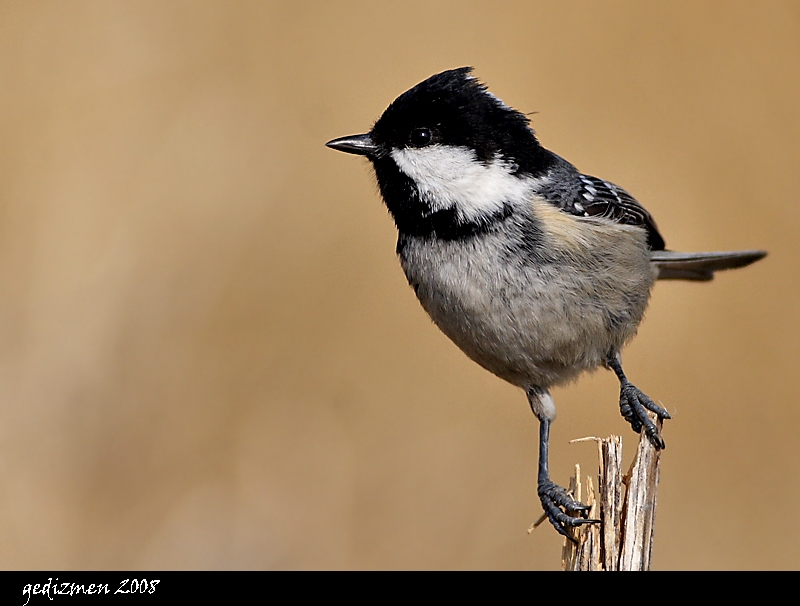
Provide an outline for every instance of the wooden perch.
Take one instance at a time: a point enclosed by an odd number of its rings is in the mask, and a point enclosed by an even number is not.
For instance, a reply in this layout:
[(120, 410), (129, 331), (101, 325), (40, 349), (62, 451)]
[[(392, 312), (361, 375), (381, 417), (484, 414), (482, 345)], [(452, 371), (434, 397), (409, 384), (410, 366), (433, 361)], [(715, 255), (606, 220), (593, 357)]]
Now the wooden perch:
[[(595, 440), (598, 445), (599, 465), (598, 496), (591, 477), (585, 478), (585, 489), (581, 480), (580, 467), (576, 464), (576, 472), (568, 487), (575, 498), (591, 507), (589, 518), (600, 519), (602, 523), (582, 526), (571, 530), (575, 543), (566, 540), (562, 553), (562, 570), (649, 570), (652, 550), (661, 451), (655, 449), (642, 432), (635, 458), (627, 474), (622, 476), (622, 444), (620, 436), (605, 438), (584, 438), (576, 441)], [(652, 414), (652, 419), (661, 430), (661, 422)]]

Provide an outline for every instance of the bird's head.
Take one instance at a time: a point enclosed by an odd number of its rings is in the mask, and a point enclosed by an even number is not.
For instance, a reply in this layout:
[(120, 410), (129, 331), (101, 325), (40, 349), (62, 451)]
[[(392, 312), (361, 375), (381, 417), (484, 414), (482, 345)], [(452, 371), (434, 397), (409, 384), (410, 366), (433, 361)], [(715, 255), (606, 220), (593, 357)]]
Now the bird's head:
[(507, 210), (508, 206), (524, 202), (530, 195), (531, 180), (543, 177), (553, 160), (552, 154), (540, 146), (525, 115), (507, 106), (473, 76), (471, 68), (459, 68), (434, 75), (402, 94), (390, 104), (368, 133), (335, 139), (326, 144), (333, 149), (366, 156), (373, 163), (381, 193), (401, 232), (412, 233), (442, 230), (449, 225), (481, 225)]

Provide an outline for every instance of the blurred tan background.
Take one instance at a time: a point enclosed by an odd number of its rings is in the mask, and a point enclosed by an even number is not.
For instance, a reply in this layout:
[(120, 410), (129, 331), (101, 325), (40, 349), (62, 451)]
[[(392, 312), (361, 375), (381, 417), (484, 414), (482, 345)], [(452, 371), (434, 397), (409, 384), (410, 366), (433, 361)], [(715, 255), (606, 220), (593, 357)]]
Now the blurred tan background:
[[(529, 113), (542, 143), (588, 172), (622, 184), (653, 212), (670, 247), (683, 250), (769, 249), (767, 260), (706, 284), (658, 283), (645, 323), (624, 357), (631, 380), (675, 413), (667, 425), (653, 563), (657, 569), (800, 568), (800, 416), (797, 374), (800, 349), (800, 2), (318, 2), (4, 1), (0, 6), (0, 562), (3, 568), (402, 568), (558, 568), (561, 539), (551, 528), (525, 533), (541, 512), (535, 493), (537, 425), (522, 394), (468, 361), (428, 320), (407, 285), (394, 255), (395, 233), (366, 161), (327, 150), (325, 140), (366, 130), (395, 96), (435, 72), (468, 64), (507, 103)], [(560, 414), (552, 435), (552, 476), (564, 484), (575, 462), (594, 469), (594, 446), (569, 442), (570, 438), (620, 433), (630, 457), (636, 437), (618, 414), (616, 379), (604, 370), (554, 394)]]

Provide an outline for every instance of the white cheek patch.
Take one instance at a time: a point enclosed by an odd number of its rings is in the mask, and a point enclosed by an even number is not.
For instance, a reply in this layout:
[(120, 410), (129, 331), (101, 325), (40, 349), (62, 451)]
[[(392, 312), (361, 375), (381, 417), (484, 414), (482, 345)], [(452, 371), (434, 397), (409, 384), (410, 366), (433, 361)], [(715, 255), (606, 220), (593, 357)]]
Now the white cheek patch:
[(426, 148), (393, 149), (390, 154), (400, 170), (415, 182), (421, 196), (433, 211), (455, 208), (460, 218), (467, 220), (474, 220), (497, 213), (506, 204), (522, 204), (530, 200), (532, 188), (537, 180), (530, 178), (520, 178), (512, 174), (512, 167), (507, 163), (497, 159), (488, 164), (479, 161), (473, 151), (465, 147), (434, 145)]

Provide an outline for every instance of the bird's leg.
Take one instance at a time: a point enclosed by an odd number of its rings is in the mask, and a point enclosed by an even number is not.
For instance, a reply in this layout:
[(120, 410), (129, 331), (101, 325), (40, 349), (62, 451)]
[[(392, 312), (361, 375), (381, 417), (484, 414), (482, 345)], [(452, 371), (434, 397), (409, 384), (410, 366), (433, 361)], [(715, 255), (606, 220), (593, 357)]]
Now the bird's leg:
[[(540, 422), (538, 482), (538, 494), (545, 513), (552, 524), (559, 533), (574, 542), (573, 538), (567, 533), (567, 528), (590, 523), (599, 523), (599, 520), (587, 519), (589, 507), (573, 499), (564, 488), (551, 481), (549, 473), (548, 464), (549, 429), (555, 414), (553, 402), (548, 391), (538, 388), (527, 389), (530, 406)], [(582, 517), (572, 517), (567, 512), (576, 513)]]
[(665, 445), (656, 426), (647, 415), (647, 409), (653, 412), (661, 419), (671, 419), (667, 410), (657, 404), (628, 380), (622, 369), (619, 353), (613, 353), (608, 356), (606, 363), (609, 368), (614, 371), (618, 378), (621, 386), (620, 397), (620, 410), (623, 417), (628, 421), (635, 432), (640, 433), (643, 427), (648, 438), (655, 448), (663, 449)]

